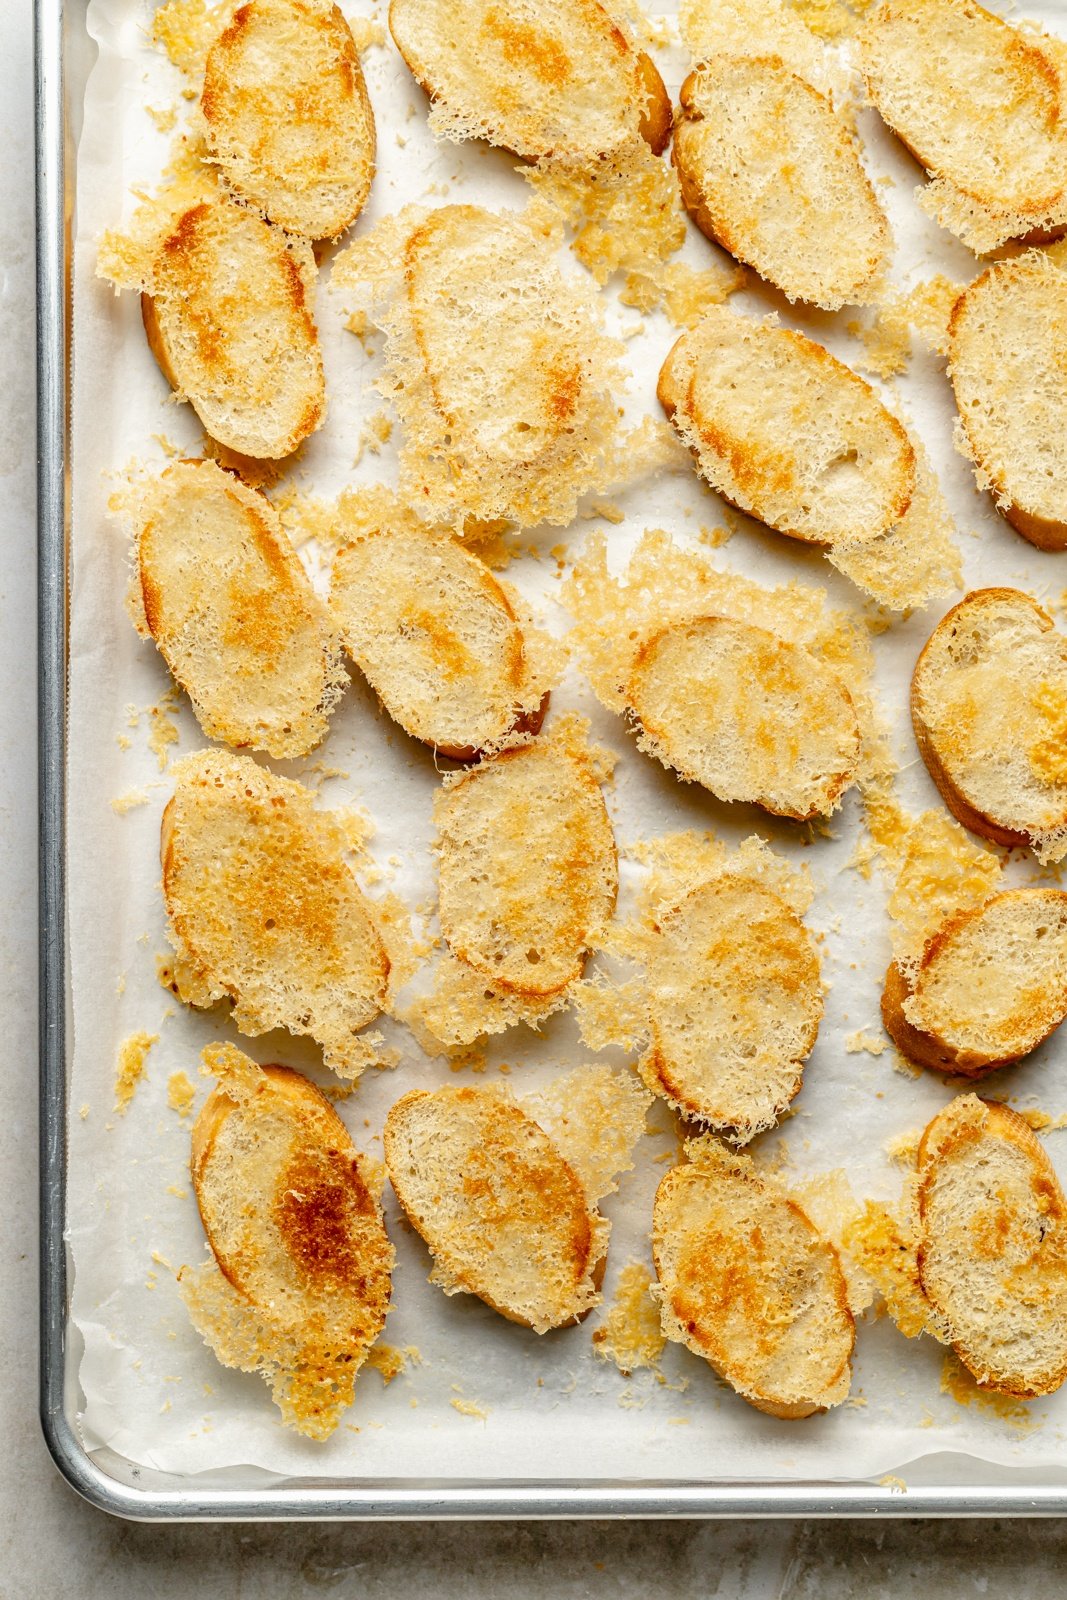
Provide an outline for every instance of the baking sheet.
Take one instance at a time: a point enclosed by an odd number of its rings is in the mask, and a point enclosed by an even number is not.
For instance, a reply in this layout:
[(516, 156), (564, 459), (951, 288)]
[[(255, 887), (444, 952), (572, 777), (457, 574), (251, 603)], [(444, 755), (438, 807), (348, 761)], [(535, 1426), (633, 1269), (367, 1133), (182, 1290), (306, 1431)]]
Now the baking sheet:
[[(169, 716), (180, 733), (170, 758), (205, 743), (184, 703), (153, 717), (170, 685), (160, 657), (134, 634), (122, 605), (127, 573), (125, 536), (106, 514), (113, 473), (133, 458), (165, 464), (164, 440), (194, 454), (201, 440), (194, 414), (174, 405), (143, 340), (137, 303), (94, 280), (95, 239), (130, 211), (129, 188), (154, 185), (171, 147), (144, 108), (182, 107), (179, 75), (144, 42), (152, 4), (92, 0), (87, 17), (100, 54), (90, 79), (78, 155), (73, 386), (74, 449), (69, 798), (70, 930), (73, 1000), (69, 1214), (74, 1273), (72, 1316), (83, 1340), (81, 1434), (88, 1450), (108, 1447), (140, 1465), (181, 1473), (244, 1465), (302, 1477), (691, 1480), (879, 1477), (930, 1451), (959, 1451), (1005, 1466), (1063, 1464), (1067, 1396), (996, 1412), (941, 1393), (941, 1347), (905, 1341), (885, 1318), (860, 1324), (851, 1405), (798, 1426), (757, 1415), (684, 1350), (668, 1348), (661, 1371), (626, 1378), (592, 1353), (598, 1310), (581, 1326), (537, 1339), (465, 1295), (449, 1299), (426, 1283), (428, 1255), (385, 1200), (399, 1261), (385, 1342), (419, 1353), (390, 1385), (366, 1370), (347, 1421), (325, 1446), (285, 1433), (260, 1379), (223, 1370), (188, 1325), (172, 1270), (203, 1257), (203, 1238), (187, 1178), (188, 1126), (168, 1105), (168, 1077), (181, 1070), (195, 1081), (198, 1050), (211, 1039), (230, 1038), (260, 1061), (284, 1060), (326, 1081), (311, 1049), (285, 1035), (242, 1041), (221, 1009), (203, 1016), (174, 1004), (156, 981), (156, 958), (167, 951), (156, 861), (160, 815), (171, 788), (148, 737)], [(730, 844), (756, 831), (811, 869), (818, 892), (808, 922), (822, 934), (828, 1008), (792, 1119), (758, 1145), (762, 1157), (786, 1145), (788, 1178), (844, 1168), (857, 1195), (894, 1196), (901, 1184), (883, 1149), (886, 1139), (924, 1124), (952, 1093), (939, 1079), (901, 1077), (886, 1054), (848, 1053), (845, 1040), (859, 1030), (878, 1035), (878, 996), (889, 951), (884, 883), (848, 868), (861, 829), (854, 795), (825, 839), (680, 786), (636, 750), (573, 669), (553, 704), (589, 715), (594, 736), (620, 754), (608, 800), (621, 850), (623, 915), (642, 876), (626, 849), (634, 841), (688, 827), (713, 830)], [(432, 897), (430, 808), (437, 779), (431, 758), (386, 722), (363, 687), (353, 683), (319, 752), (275, 769), (320, 785), (325, 804), (360, 804), (377, 825), (370, 847), (381, 876), (370, 892), (395, 891), (412, 907)], [(504, 156), (478, 147), (435, 146), (426, 131), (424, 106), (391, 42), (368, 50), (364, 63), (379, 128), (378, 176), (359, 233), (403, 203), (466, 200), (521, 209), (529, 190)], [(996, 516), (952, 447), (952, 398), (938, 363), (917, 351), (898, 393), (930, 453), (957, 523), (967, 584), (1009, 582), (1052, 602), (1067, 583), (1067, 558), (1034, 552)], [(317, 305), (330, 395), (330, 418), (294, 470), (301, 491), (331, 496), (348, 483), (393, 481), (391, 449), (352, 465), (363, 426), (384, 404), (370, 388), (379, 365), (344, 328), (324, 261)], [(965, 281), (976, 262), (922, 214), (911, 197), (919, 175), (868, 112), (860, 124), (872, 170), (895, 180), (882, 191), (898, 243), (893, 275), (903, 286), (939, 270)], [(684, 546), (722, 514), (685, 463), (613, 496), (627, 515), (606, 529), (615, 566), (648, 526), (668, 527)], [(878, 690), (901, 766), (900, 798), (914, 812), (939, 802), (911, 743), (904, 686), (919, 647), (951, 598), (875, 639)], [(651, 1197), (674, 1143), (663, 1111), (606, 1211), (614, 1222), (605, 1298), (628, 1260), (647, 1262)], [(427, 1059), (404, 1027), (383, 1026), (402, 1058), (395, 1072), (370, 1072), (339, 1109), (359, 1146), (375, 1157), (387, 1107), (410, 1087), (453, 1080), (448, 1063)], [(812, 551), (749, 529), (714, 554), (718, 564), (770, 584), (796, 579), (826, 588), (833, 606), (858, 608), (857, 592)], [(587, 1057), (568, 1013), (534, 1036), (520, 1028), (490, 1045), (486, 1082), (505, 1065), (519, 1094)], [(528, 555), (507, 572), (555, 632), (565, 631), (552, 546), (576, 553), (598, 518), (529, 536), (542, 559)], [(1067, 1106), (1059, 1036), (1022, 1066), (988, 1080), (987, 1090), (1056, 1115)], [(626, 346), (633, 372), (628, 415), (655, 414), (654, 378), (676, 331), (657, 313)], [(113, 1111), (120, 1042), (140, 1029), (160, 1035), (126, 1115)], [(848, 359), (859, 351), (840, 318), (786, 310), (784, 317)], [(668, 87), (676, 96), (688, 59), (680, 49), (657, 52)], [(692, 233), (681, 259), (701, 267), (712, 247)], [(1051, 1135), (1048, 1152), (1067, 1176), (1067, 1135)], [(637, 314), (608, 303), (609, 324), (626, 330)], [(776, 302), (751, 291), (734, 308), (755, 310)], [(1058, 5), (1029, 8), (1065, 32)], [(111, 802), (143, 794), (147, 802), (118, 813)], [(345, 5), (348, 14), (385, 21), (380, 10)]]

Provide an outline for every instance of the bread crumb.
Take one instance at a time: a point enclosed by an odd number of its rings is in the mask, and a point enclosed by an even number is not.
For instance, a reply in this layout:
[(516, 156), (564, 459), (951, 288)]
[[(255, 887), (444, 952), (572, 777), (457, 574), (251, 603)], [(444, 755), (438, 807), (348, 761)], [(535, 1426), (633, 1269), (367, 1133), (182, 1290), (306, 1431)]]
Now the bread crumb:
[(453, 1385), (454, 1396), (450, 1401), (451, 1406), (462, 1415), (486, 1421), (489, 1415), (488, 1410), (471, 1399), (464, 1397), (458, 1385)]
[(591, 1334), (595, 1354), (604, 1359), (613, 1361), (623, 1375), (629, 1377), (636, 1369), (657, 1368), (666, 1344), (666, 1338), (662, 1331), (658, 1308), (651, 1295), (652, 1279), (645, 1267), (634, 1260), (622, 1267), (612, 1303), (606, 1315)]
[(167, 1186), (167, 1193), (175, 1197), (183, 1200), (188, 1198), (188, 1191), (180, 1186), (171, 1184)]
[(125, 816), (130, 810), (147, 804), (149, 798), (145, 790), (141, 788), (134, 788), (112, 798), (110, 804), (113, 811), (120, 816)]
[(162, 452), (167, 459), (173, 459), (184, 454), (183, 448), (174, 442), (167, 436), (161, 433), (155, 433), (150, 436), (159, 445)]
[(880, 1486), (886, 1487), (890, 1489), (894, 1492), (898, 1492), (903, 1494), (907, 1494), (907, 1485), (903, 1479), (893, 1475), (886, 1475), (878, 1480)]
[(184, 1120), (191, 1115), (195, 1099), (195, 1087), (184, 1071), (177, 1071), (168, 1078), (168, 1106)]
[(162, 107), (154, 107), (146, 104), (145, 111), (159, 132), (164, 133), (172, 131), (175, 126), (177, 118), (177, 113), (174, 106)]
[(90, 1113), (90, 1105), (87, 1103), (83, 1103), (79, 1108), (79, 1116), (82, 1121), (86, 1120)]
[(160, 772), (165, 771), (170, 763), (169, 747), (179, 742), (179, 730), (171, 714), (176, 708), (179, 694), (175, 687), (165, 692), (158, 703), (148, 708), (150, 723), (148, 738), (148, 747), (156, 755)]
[(613, 524), (621, 524), (625, 519), (625, 512), (613, 502), (595, 499), (590, 504), (587, 511), (582, 513), (587, 519), (601, 518)]
[(868, 1053), (876, 1057), (882, 1055), (889, 1046), (889, 1041), (880, 1036), (870, 1034), (861, 1029), (847, 1036), (844, 1041), (846, 1054)]
[(124, 1115), (133, 1098), (137, 1086), (144, 1072), (149, 1052), (158, 1039), (158, 1035), (140, 1031), (129, 1036), (120, 1046), (116, 1072), (116, 1091), (115, 1110)]
[(374, 1346), (366, 1357), (366, 1366), (376, 1369), (383, 1379), (383, 1383), (387, 1386), (408, 1367), (409, 1352), (380, 1342)]

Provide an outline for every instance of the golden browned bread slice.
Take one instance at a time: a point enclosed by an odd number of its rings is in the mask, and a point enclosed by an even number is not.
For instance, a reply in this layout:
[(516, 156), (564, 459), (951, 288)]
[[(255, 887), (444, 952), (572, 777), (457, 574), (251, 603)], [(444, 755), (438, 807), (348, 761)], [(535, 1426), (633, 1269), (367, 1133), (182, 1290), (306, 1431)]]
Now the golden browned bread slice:
[(867, 544), (895, 527), (907, 513), (916, 485), (916, 455), (903, 426), (882, 404), (871, 387), (818, 344), (793, 331), (714, 307), (675, 343), (661, 370), (657, 391), (662, 406), (709, 484), (730, 503), (788, 536), (832, 547)]
[(651, 1244), (660, 1287), (662, 1324), (665, 1335), (703, 1357), (742, 1397), (759, 1410), (786, 1419), (803, 1418), (842, 1402), (849, 1392), (854, 1331), (846, 1283), (835, 1246), (818, 1232), (800, 1205), (759, 1172), (748, 1158), (728, 1150), (710, 1134), (688, 1144), (689, 1161), (668, 1171), (656, 1193)]
[(433, 809), (439, 837), (440, 921), (451, 953), (500, 989), (518, 995), (545, 997), (559, 993), (581, 974), (588, 950), (596, 943), (613, 914), (617, 889), (617, 856), (610, 820), (591, 760), (581, 744), (553, 728), (553, 736), (504, 753), (443, 784)]
[(282, 1066), (259, 1067), (231, 1046), (215, 1045), (203, 1057), (220, 1079), (193, 1127), (191, 1174), (212, 1260), (197, 1269), (183, 1268), (179, 1282), (195, 1325), (223, 1364), (264, 1374), (287, 1424), (315, 1439), (329, 1437), (352, 1398), (354, 1378), (385, 1323), (394, 1255), (385, 1231), (381, 1209), (343, 1122), (320, 1091), (302, 1075)]
[(234, 1003), (234, 1021), (242, 1032), (253, 1036), (279, 1026), (312, 1037), (322, 1046), (325, 1063), (343, 1076), (356, 1076), (368, 1059), (368, 1044), (357, 1033), (379, 1014), (385, 999), (390, 963), (370, 906), (347, 862), (348, 843), (340, 818), (315, 808), (313, 795), (298, 783), (272, 776), (250, 758), (221, 751), (202, 751), (177, 764), (175, 792), (164, 812), (161, 839), (163, 891), (176, 945), (191, 974), (181, 996), (194, 1004), (209, 1004), (227, 994)]
[(615, 480), (619, 473), (620, 410), (611, 388), (621, 380), (620, 347), (603, 333), (601, 312), (592, 286), (559, 269), (555, 241), (536, 219), (513, 212), (494, 213), (470, 205), (447, 205), (427, 213), (411, 208), (346, 248), (333, 265), (332, 284), (356, 292), (386, 332), (387, 385), (404, 429), (400, 457), (400, 496), (425, 519), (461, 531), (467, 519), (569, 525), (581, 494)]
[(347, 20), (332, 0), (244, 0), (208, 52), (200, 108), (207, 130), (208, 150), (230, 188), (277, 225), (312, 239), (334, 238), (355, 220), (367, 200), (375, 168), (375, 124), (359, 57)]
[(1067, 641), (1032, 597), (1014, 589), (994, 588), (970, 592), (936, 627), (918, 659), (912, 680), (912, 719), (919, 750), (948, 807), (964, 826), (1001, 845), (1029, 845), (1042, 860), (1060, 860), (1067, 851)]
[(640, 725), (642, 746), (686, 779), (701, 783), (723, 800), (753, 802), (774, 813), (802, 820), (833, 811), (856, 776), (860, 754), (860, 730), (853, 700), (841, 677), (808, 649), (747, 622), (720, 616), (706, 616), (673, 621), (644, 640), (635, 656), (627, 692), (627, 704)]
[[(613, 1173), (632, 1164), (629, 1151), (643, 1127), (644, 1109), (649, 1102), (628, 1077), (590, 1066), (581, 1071), (596, 1081), (603, 1128), (590, 1127), (587, 1136), (592, 1142), (626, 1123), (625, 1149), (612, 1159), (613, 1174), (592, 1183), (561, 1145), (547, 1119), (521, 1107), (504, 1090), (449, 1086), (432, 1092), (412, 1091), (393, 1106), (385, 1123), (384, 1148), (389, 1178), (408, 1218), (430, 1248), (435, 1264), (431, 1279), (449, 1293), (472, 1292), (505, 1317), (542, 1333), (580, 1318), (598, 1301), (610, 1229), (595, 1203), (614, 1186)], [(579, 1093), (577, 1072), (565, 1081)]]
[(469, 761), (500, 746), (513, 734), (538, 732), (547, 709), (548, 692), (531, 668), (521, 624), (507, 593), (482, 561), (451, 537), (408, 522), (404, 527), (381, 524), (341, 549), (333, 565), (331, 606), (345, 646), (389, 713), (408, 732), (452, 760)]
[(180, 213), (160, 236), (142, 297), (143, 320), (150, 345), (176, 395), (191, 402), (208, 434), (225, 447), (250, 458), (278, 459), (290, 454), (323, 420), (325, 413), (324, 373), (313, 312), (316, 269), (310, 243), (278, 230), (249, 208), (221, 197), (203, 201)]
[(881, 1010), (887, 1031), (908, 1058), (938, 1071), (976, 1079), (1035, 1050), (1067, 1018), (1067, 893), (1057, 889), (1006, 890), (979, 905), (948, 916), (926, 944), (916, 971), (894, 961), (887, 974)]
[(800, 1090), (804, 1061), (814, 1046), (823, 1009), (820, 965), (814, 942), (797, 913), (774, 890), (742, 874), (725, 874), (695, 888), (657, 919), (646, 967), (651, 1046), (640, 1067), (645, 1083), (685, 1116), (731, 1131), (744, 1143), (775, 1122)]
[(673, 156), (686, 206), (703, 233), (794, 299), (832, 309), (866, 298), (886, 259), (890, 242), (888, 223), (859, 157), (855, 135), (824, 94), (790, 69), (778, 55), (746, 54), (743, 44), (735, 52), (704, 61), (681, 84), (681, 117), (674, 131)]
[(145, 488), (139, 504), (135, 545), (138, 583), (131, 606), (139, 631), (153, 638), (177, 682), (187, 691), (203, 732), (230, 745), (261, 749), (280, 759), (302, 755), (321, 741), (345, 680), (338, 640), (270, 501), (209, 460), (176, 462)]
[(1064, 51), (1058, 41), (1013, 27), (972, 0), (884, 0), (867, 18), (859, 36), (860, 62), (869, 95), (885, 121), (935, 180), (922, 200), (938, 219), (980, 254), (1035, 231), (1060, 231), (1067, 222), (1067, 139), (1065, 133)]
[(1041, 550), (1067, 549), (1067, 275), (1047, 257), (1037, 252), (992, 266), (961, 294), (950, 317), (948, 356), (966, 454), (974, 461), (980, 483), (992, 489), (998, 507), (1012, 526)]
[(1025, 1399), (1051, 1393), (1067, 1379), (1067, 1203), (1048, 1156), (1026, 1122), (1005, 1106), (967, 1095), (957, 1098), (929, 1124), (920, 1143), (918, 1159), (919, 1275), (924, 1295), (941, 1318), (957, 1355), (982, 1386)]
[(444, 0), (390, 0), (389, 23), (392, 35), (413, 76), (431, 98), (431, 128), (439, 135), (458, 140), (481, 137), (528, 160), (552, 159), (568, 165), (591, 166), (637, 136), (643, 137), (657, 155), (667, 146), (671, 127), (671, 102), (652, 60), (636, 48), (628, 30), (597, 0), (521, 0), (505, 7), (496, 0), (464, 0), (459, 7)]

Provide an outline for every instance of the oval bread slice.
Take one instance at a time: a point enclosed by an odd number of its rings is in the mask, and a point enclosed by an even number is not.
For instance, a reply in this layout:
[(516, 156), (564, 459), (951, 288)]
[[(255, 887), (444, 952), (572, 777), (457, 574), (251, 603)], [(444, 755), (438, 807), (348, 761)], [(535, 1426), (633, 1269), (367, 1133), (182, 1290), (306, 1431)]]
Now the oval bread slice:
[(774, 892), (749, 877), (726, 875), (697, 887), (659, 919), (648, 963), (647, 988), (652, 1044), (640, 1067), (644, 1082), (684, 1115), (719, 1128), (732, 1128), (743, 1142), (774, 1124), (801, 1088), (804, 1061), (814, 1046), (823, 1009), (820, 965), (812, 937), (796, 913)]
[(472, 206), (456, 205), (437, 209), (410, 235), (405, 252), (405, 274), (414, 335), (437, 410), (450, 432), (452, 450), (474, 450), (505, 470), (526, 469), (541, 462), (583, 413), (586, 365), (571, 326), (554, 321), (551, 306), (559, 275), (555, 264), (532, 257), (529, 238), (512, 214), (495, 215)]
[(207, 750), (180, 763), (174, 795), (164, 811), (161, 840), (164, 897), (179, 949), (213, 996), (230, 995), (238, 1028), (251, 1036), (279, 1026), (320, 1042), (326, 1063), (341, 1074), (355, 1075), (363, 1064), (365, 1048), (356, 1034), (382, 1010), (390, 964), (370, 908), (347, 863), (347, 838), (339, 819), (314, 807), (312, 794), (299, 784), (273, 776), (247, 757)]
[(640, 135), (658, 155), (670, 141), (671, 101), (655, 66), (596, 0), (568, 0), (548, 5), (545, 0), (523, 0), (505, 7), (496, 0), (474, 0), (464, 6), (461, 23), (447, 0), (390, 0), (389, 23), (393, 38), (415, 79), (431, 98), (437, 131), (453, 138), (484, 138), (531, 162), (553, 158), (568, 164), (589, 165)]
[(1007, 890), (979, 906), (950, 915), (927, 943), (916, 974), (906, 973), (894, 962), (887, 975), (881, 1010), (886, 1028), (900, 1049), (911, 1059), (939, 1071), (976, 1079), (1035, 1050), (1067, 1017), (1067, 893), (1054, 889)]
[(434, 811), (439, 833), (440, 921), (451, 953), (504, 991), (534, 997), (557, 995), (581, 974), (587, 953), (612, 916), (617, 890), (617, 855), (603, 795), (589, 764), (559, 742), (539, 742), (504, 753), (462, 775), (442, 790)]
[(681, 117), (674, 131), (673, 156), (686, 206), (703, 233), (794, 299), (835, 310), (862, 297), (884, 265), (890, 241), (887, 221), (859, 158), (855, 138), (824, 95), (794, 73), (778, 57), (737, 54), (702, 62), (681, 86)]
[(1062, 201), (1067, 183), (1067, 145), (1063, 138), (1064, 93), (1059, 67), (1035, 37), (1028, 36), (971, 0), (883, 0), (860, 31), (860, 62), (869, 96), (888, 125), (930, 174), (945, 178), (975, 204), (1016, 216), (1016, 234), (1024, 234)]
[(664, 1334), (704, 1358), (735, 1391), (760, 1411), (786, 1419), (801, 1419), (840, 1403), (848, 1395), (855, 1330), (842, 1269), (835, 1247), (818, 1232), (799, 1205), (758, 1173), (749, 1158), (730, 1152), (709, 1134), (688, 1146), (692, 1160), (669, 1171), (659, 1185), (654, 1204), (652, 1243), (655, 1266), (662, 1292), (661, 1313)]
[(950, 373), (967, 450), (1009, 523), (1039, 549), (1067, 549), (1067, 277), (1044, 257), (1034, 254), (994, 265), (975, 280), (957, 300), (950, 319), (948, 356)]
[(391, 1108), (384, 1129), (384, 1152), (391, 1183), (410, 1222), (425, 1241), (435, 1261), (434, 1280), (448, 1291), (473, 1293), (503, 1316), (542, 1333), (578, 1319), (595, 1303), (606, 1251), (606, 1229), (577, 1175), (541, 1126), (511, 1101), (490, 1091), (453, 1085), (433, 1092), (411, 1091)]
[(367, 200), (374, 172), (375, 124), (359, 57), (347, 20), (332, 0), (245, 0), (208, 52), (201, 102), (209, 152), (231, 189), (277, 225), (312, 239), (335, 238), (357, 218)]
[(347, 1129), (325, 1096), (304, 1076), (283, 1066), (264, 1066), (261, 1093), (239, 1104), (222, 1086), (213, 1090), (193, 1128), (191, 1170), (198, 1207), (211, 1249), (225, 1278), (252, 1303), (288, 1319), (297, 1319), (313, 1304), (327, 1306), (340, 1331), (355, 1343), (350, 1359), (361, 1359), (382, 1328), (389, 1298), (392, 1257), (380, 1207), (369, 1189)]
[(483, 562), (452, 538), (426, 530), (381, 526), (340, 550), (332, 570), (331, 607), (346, 648), (390, 715), (413, 737), (424, 741), (450, 760), (469, 761), (501, 744), (511, 732), (538, 732), (547, 708), (548, 694), (531, 706), (523, 633), (506, 593)]
[(715, 307), (675, 343), (661, 370), (657, 392), (666, 414), (695, 456), (700, 474), (728, 502), (790, 537), (831, 547), (867, 543), (892, 529), (907, 512), (915, 489), (916, 455), (901, 423), (885, 409), (872, 388), (818, 344), (793, 331)]
[(208, 736), (234, 746), (261, 749), (280, 759), (302, 755), (321, 741), (344, 680), (339, 645), (323, 608), (269, 500), (209, 460), (176, 462), (151, 486), (142, 504), (135, 546), (143, 619), (173, 675), (188, 694), (201, 727)]
[(1059, 860), (1067, 851), (1067, 639), (1055, 629), (1051, 618), (1029, 595), (1013, 589), (993, 588), (971, 592), (939, 622), (919, 657), (912, 680), (912, 719), (919, 750), (949, 809), (963, 825), (998, 844), (1031, 846), (1043, 860)]
[(918, 1152), (920, 1238), (917, 1265), (924, 1294), (947, 1324), (956, 1354), (981, 1385), (1000, 1392), (1028, 1399), (1053, 1392), (1067, 1379), (1067, 1202), (1050, 1161), (1028, 1124), (1008, 1107), (966, 1095), (956, 1099), (926, 1128)]
[(191, 402), (208, 434), (226, 448), (254, 459), (278, 459), (288, 455), (321, 424), (325, 414), (324, 371), (312, 309), (316, 269), (310, 244), (281, 232), (248, 208), (222, 198), (197, 204), (179, 215), (159, 243), (151, 273), (151, 292), (142, 295), (143, 320), (151, 348), (176, 395)]
[(280, 1065), (261, 1068), (228, 1045), (206, 1050), (204, 1060), (221, 1069), (219, 1084), (200, 1113), (193, 1130), (191, 1171), (198, 1205), (213, 1261), (179, 1274), (180, 1288), (195, 1325), (223, 1364), (261, 1373), (270, 1383), (286, 1423), (314, 1439), (329, 1437), (352, 1398), (354, 1379), (383, 1326), (389, 1306), (393, 1254), (381, 1212), (345, 1126), (323, 1095), (303, 1076)]
[(860, 728), (852, 698), (840, 677), (807, 649), (750, 624), (710, 615), (671, 623), (643, 642), (636, 655), (627, 692), (628, 705), (640, 724), (643, 746), (686, 779), (700, 783), (723, 800), (752, 802), (771, 812), (801, 820), (833, 811), (856, 776), (860, 752)]

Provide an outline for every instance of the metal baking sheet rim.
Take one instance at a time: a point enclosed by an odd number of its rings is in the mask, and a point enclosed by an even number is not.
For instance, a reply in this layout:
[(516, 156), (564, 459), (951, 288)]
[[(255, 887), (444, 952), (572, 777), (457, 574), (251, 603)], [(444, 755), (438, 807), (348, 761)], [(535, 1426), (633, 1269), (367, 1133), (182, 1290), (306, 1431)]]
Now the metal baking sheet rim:
[(206, 1474), (184, 1480), (87, 1453), (74, 1426), (78, 1381), (70, 1358), (69, 1257), (66, 1242), (68, 968), (66, 958), (64, 795), (66, 740), (69, 500), (70, 225), (73, 206), (73, 117), (89, 42), (84, 27), (84, 0), (35, 0), (37, 271), (40, 935), (40, 1414), (46, 1444), (61, 1475), (88, 1502), (112, 1515), (144, 1521), (338, 1520), (952, 1516), (1051, 1516), (1067, 1514), (1067, 1463), (1062, 1483), (1038, 1482), (1002, 1471), (996, 1481), (978, 1481), (982, 1464), (967, 1457), (950, 1457), (944, 1481), (930, 1482), (908, 1482), (737, 1481), (712, 1483), (521, 1482), (271, 1481), (258, 1471), (246, 1484), (218, 1486)]

